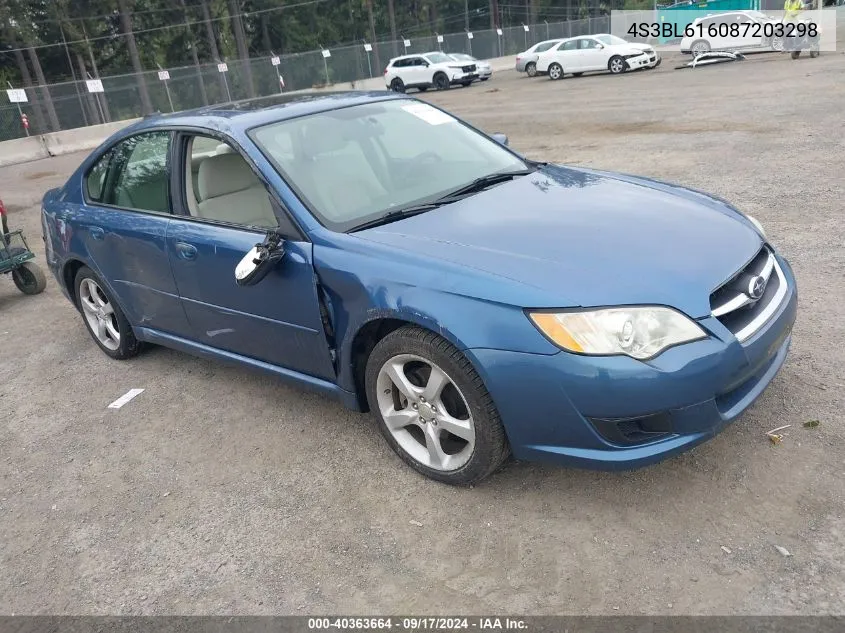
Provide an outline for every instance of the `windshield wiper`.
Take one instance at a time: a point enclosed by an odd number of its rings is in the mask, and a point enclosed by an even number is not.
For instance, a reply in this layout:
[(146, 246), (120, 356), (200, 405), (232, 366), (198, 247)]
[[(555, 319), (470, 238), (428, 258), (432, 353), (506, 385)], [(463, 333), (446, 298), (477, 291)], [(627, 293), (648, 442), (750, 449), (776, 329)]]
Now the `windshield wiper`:
[(436, 208), (444, 204), (438, 201), (419, 204), (392, 210), (376, 218), (355, 226), (347, 232), (352, 232), (383, 225), (402, 219), (414, 216)]
[(378, 217), (353, 227), (347, 231), (352, 232), (383, 225), (429, 211), (438, 207), (458, 201), (468, 194), (479, 192), (495, 184), (533, 173), (535, 169), (521, 170), (495, 173), (476, 179), (470, 183), (432, 201), (391, 210)]
[(455, 190), (437, 199), (437, 202), (443, 204), (457, 200), (466, 195), (479, 192), (495, 184), (533, 173), (536, 169), (526, 169), (506, 172), (499, 172), (491, 174), (475, 179), (470, 183)]

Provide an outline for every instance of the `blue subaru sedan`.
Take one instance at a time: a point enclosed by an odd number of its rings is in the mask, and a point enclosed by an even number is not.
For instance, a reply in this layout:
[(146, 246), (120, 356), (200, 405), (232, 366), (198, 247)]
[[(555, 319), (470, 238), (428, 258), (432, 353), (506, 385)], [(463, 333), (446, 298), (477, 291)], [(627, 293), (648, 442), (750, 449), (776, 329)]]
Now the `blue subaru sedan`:
[(388, 444), (411, 467), (436, 480), (456, 484), (477, 483), (509, 457), (605, 469), (634, 468), (652, 463), (713, 437), (757, 399), (785, 362), (798, 299), (790, 265), (769, 243), (760, 224), (722, 200), (700, 192), (649, 179), (527, 160), (508, 147), (504, 135), (487, 135), (442, 110), (402, 94), (360, 92), (265, 99), (146, 119), (114, 135), (84, 161), (64, 186), (45, 194), (42, 217), (49, 266), (102, 352), (115, 359), (129, 359), (150, 343), (259, 370), (334, 396), (351, 409), (372, 411)]

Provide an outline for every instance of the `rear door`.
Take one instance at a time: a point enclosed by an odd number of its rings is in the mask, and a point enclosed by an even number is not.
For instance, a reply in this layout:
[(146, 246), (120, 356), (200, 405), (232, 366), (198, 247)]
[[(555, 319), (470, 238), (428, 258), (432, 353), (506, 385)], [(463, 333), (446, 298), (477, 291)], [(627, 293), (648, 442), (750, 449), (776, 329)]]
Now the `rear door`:
[[(268, 191), (252, 165), (230, 144), (201, 135), (182, 133), (177, 140), (178, 192), (175, 198), (179, 210), (166, 231), (167, 252), (185, 312), (192, 328), (192, 338), (202, 344), (317, 377), (335, 379), (334, 368), (322, 322), (312, 261), (312, 245), (299, 232)], [(235, 282), (235, 266), (255, 244), (263, 241), (267, 231), (280, 229), (286, 237), (284, 258), (261, 282), (253, 286), (241, 287)], [(216, 151), (208, 156), (209, 145), (217, 145)]]
[(172, 132), (159, 130), (135, 135), (118, 143), (87, 171), (83, 187), (86, 206), (83, 213), (75, 214), (72, 229), (87, 249), (91, 264), (115, 294), (123, 310), (132, 324), (178, 334), (186, 334), (189, 330), (186, 317), (180, 302), (167, 256), (165, 242), (168, 223), (171, 217), (170, 190), (169, 186), (172, 142)]
[(556, 61), (563, 67), (564, 73), (581, 72), (583, 69), (579, 48), (580, 44), (580, 40), (574, 39), (566, 41), (559, 45), (555, 53)]

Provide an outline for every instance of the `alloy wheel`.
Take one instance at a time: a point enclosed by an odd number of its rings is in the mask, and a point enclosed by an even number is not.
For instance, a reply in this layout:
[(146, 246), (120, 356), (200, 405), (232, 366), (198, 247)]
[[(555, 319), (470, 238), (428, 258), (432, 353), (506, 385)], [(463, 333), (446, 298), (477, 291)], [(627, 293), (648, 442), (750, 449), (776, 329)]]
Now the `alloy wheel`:
[(553, 64), (549, 69), (549, 75), (551, 79), (556, 80), (560, 79), (563, 73), (561, 67), (557, 64)]
[(610, 66), (611, 73), (618, 74), (624, 71), (624, 65), (625, 65), (623, 60), (619, 58), (611, 59)]
[(79, 287), (80, 301), (85, 319), (92, 332), (100, 343), (109, 350), (117, 350), (120, 345), (120, 335), (113, 306), (97, 282), (90, 278), (82, 279)]
[(465, 465), (472, 456), (476, 438), (474, 421), (465, 398), (453, 380), (433, 362), (412, 354), (403, 354), (391, 357), (379, 370), (376, 384), (378, 405), (384, 424), (399, 446), (416, 461), (429, 468), (440, 471), (453, 471)]

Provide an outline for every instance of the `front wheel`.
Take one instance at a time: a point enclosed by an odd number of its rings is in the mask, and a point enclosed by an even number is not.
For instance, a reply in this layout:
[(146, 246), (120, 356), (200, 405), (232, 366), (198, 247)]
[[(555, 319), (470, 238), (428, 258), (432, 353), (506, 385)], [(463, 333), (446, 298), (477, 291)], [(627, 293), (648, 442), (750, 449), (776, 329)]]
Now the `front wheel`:
[(627, 68), (627, 64), (622, 57), (617, 55), (611, 58), (608, 63), (608, 69), (611, 74), (620, 74), (624, 72)]
[(450, 83), (448, 77), (443, 73), (439, 73), (434, 76), (433, 80), (433, 84), (436, 90), (446, 90), (450, 88)]
[(783, 37), (776, 36), (772, 38), (770, 45), (773, 51), (778, 52), (783, 52), (785, 45), (785, 41)]
[(42, 269), (36, 264), (32, 262), (25, 262), (12, 271), (13, 280), (17, 288), (23, 293), (29, 295), (33, 295), (41, 293), (46, 287), (46, 278)]
[(75, 280), (75, 295), (87, 329), (101, 350), (113, 359), (122, 360), (135, 356), (140, 350), (140, 345), (135, 336), (131, 326), (122, 311), (101, 281), (90, 268), (83, 266), (78, 271)]
[(368, 401), (379, 422), (381, 432), (394, 451), (411, 467), (430, 478), (449, 484), (468, 485), (482, 480), (498, 468), (510, 453), (505, 434), (495, 406), (480, 377), (472, 365), (460, 351), (435, 333), (410, 325), (391, 332), (375, 346), (367, 362), (365, 380)]
[(550, 79), (554, 80), (558, 80), (562, 78), (564, 74), (563, 70), (561, 65), (557, 63), (553, 63), (548, 67), (548, 72)]
[(525, 68), (526, 72), (529, 77), (535, 77), (537, 74), (536, 63), (532, 62), (531, 62), (527, 64)]

